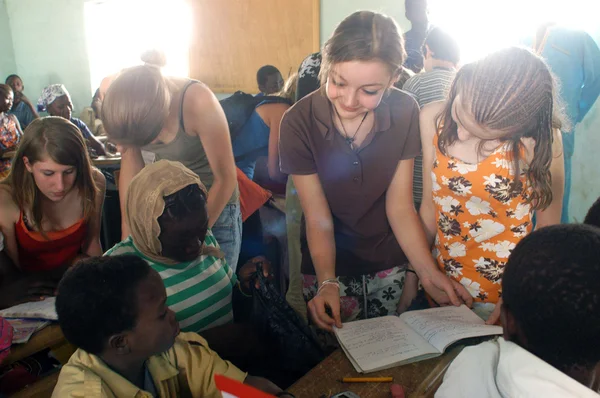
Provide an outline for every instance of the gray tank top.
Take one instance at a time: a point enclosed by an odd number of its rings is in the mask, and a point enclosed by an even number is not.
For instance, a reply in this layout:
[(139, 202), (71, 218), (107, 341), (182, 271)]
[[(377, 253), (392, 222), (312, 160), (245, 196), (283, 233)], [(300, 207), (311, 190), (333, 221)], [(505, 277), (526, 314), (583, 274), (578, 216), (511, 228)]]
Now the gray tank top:
[[(190, 86), (198, 82), (194, 80), (190, 80), (185, 86), (182, 91), (180, 107), (179, 128), (176, 137), (171, 142), (167, 143), (148, 144), (141, 149), (156, 154), (156, 161), (163, 159), (180, 162), (199, 176), (204, 185), (209, 189), (213, 185), (214, 177), (208, 161), (206, 153), (198, 136), (191, 136), (186, 133), (184, 128), (183, 109), (183, 104), (185, 93)], [(239, 191), (236, 182), (236, 187), (233, 194), (228, 203), (236, 203), (239, 199)]]

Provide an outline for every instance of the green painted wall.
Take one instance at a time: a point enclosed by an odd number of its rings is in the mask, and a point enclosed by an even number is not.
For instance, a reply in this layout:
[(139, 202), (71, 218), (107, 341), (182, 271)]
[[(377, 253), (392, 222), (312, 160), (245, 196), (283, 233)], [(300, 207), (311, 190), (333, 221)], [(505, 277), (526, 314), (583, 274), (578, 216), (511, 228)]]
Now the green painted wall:
[(33, 102), (37, 100), (43, 88), (50, 84), (61, 83), (67, 87), (74, 103), (74, 115), (78, 114), (82, 108), (90, 105), (92, 95), (90, 87), (89, 66), (86, 44), (84, 20), (84, 0), (5, 0), (7, 12), (11, 27), (14, 51), (14, 57), (18, 73), (24, 81), (27, 94)]
[(13, 45), (10, 23), (6, 8), (6, 4), (5, 0), (0, 0), (0, 38), (2, 38), (0, 41), (0, 77), (1, 83), (4, 83), (5, 79), (8, 75), (16, 73), (17, 68), (16, 67)]

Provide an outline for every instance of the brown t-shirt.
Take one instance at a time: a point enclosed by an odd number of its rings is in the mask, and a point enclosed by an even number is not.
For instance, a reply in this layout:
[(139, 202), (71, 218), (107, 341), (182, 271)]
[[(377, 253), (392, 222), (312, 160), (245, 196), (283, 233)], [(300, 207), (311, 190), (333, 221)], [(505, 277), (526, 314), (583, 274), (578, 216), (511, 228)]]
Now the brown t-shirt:
[[(405, 92), (392, 88), (375, 110), (375, 121), (371, 131), (360, 148), (353, 150), (333, 125), (330, 103), (321, 89), (312, 93), (294, 105), (285, 115), (281, 123), (280, 152), (282, 172), (293, 175), (308, 175), (317, 173), (332, 213), (336, 248), (336, 275), (353, 276), (376, 272), (405, 264), (407, 260), (394, 235), (386, 215), (386, 193), (400, 160), (415, 158), (421, 151), (419, 127), (419, 109), (415, 100)], [(302, 232), (302, 273), (315, 274), (307, 244), (305, 227), (303, 221)]]

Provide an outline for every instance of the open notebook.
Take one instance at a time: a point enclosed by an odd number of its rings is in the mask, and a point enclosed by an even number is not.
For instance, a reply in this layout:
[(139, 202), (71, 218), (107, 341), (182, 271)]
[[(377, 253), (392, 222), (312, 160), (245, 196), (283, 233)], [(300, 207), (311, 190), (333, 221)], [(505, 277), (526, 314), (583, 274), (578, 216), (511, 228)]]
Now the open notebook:
[(502, 328), (498, 326), (489, 326), (465, 305), (458, 307), (442, 307), (416, 311), (406, 312), (399, 316), (388, 316), (345, 323), (341, 329), (334, 329), (335, 334), (342, 348), (357, 371), (361, 373), (366, 373), (406, 364), (438, 356), (442, 354), (448, 346), (462, 339), (492, 335), (502, 334)]
[(51, 297), (37, 302), (30, 302), (14, 306), (0, 311), (0, 317), (9, 318), (34, 319), (53, 320), (58, 320), (58, 318), (55, 307), (55, 297)]

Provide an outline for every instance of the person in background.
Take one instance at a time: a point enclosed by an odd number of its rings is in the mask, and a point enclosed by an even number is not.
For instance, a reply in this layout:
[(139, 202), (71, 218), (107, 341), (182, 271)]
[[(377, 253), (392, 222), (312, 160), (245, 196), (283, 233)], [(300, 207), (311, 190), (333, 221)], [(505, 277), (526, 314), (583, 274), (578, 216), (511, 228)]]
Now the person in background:
[(282, 90), (284, 85), (284, 81), (280, 71), (274, 66), (270, 65), (263, 65), (257, 72), (256, 78), (259, 91), (258, 96), (269, 95), (274, 95)]
[(58, 288), (56, 307), (60, 327), (68, 341), (79, 348), (62, 368), (52, 397), (81, 396), (88, 398), (104, 397), (108, 398), (141, 396), (163, 398), (179, 396), (210, 398), (222, 397), (214, 382), (214, 374), (220, 374), (258, 388), (270, 394), (278, 394), (283, 391), (268, 380), (248, 375), (210, 349), (205, 339), (194, 333), (181, 333), (175, 314), (167, 305), (167, 295), (159, 273), (154, 270), (140, 257), (128, 255), (91, 258), (81, 262), (65, 275)]
[[(2, 155), (6, 152), (11, 151), (16, 149), (22, 137), (22, 133), (20, 125), (15, 115), (8, 113), (12, 107), (14, 95), (11, 87), (5, 84), (0, 84), (0, 155)], [(4, 178), (8, 175), (13, 161), (9, 158), (2, 158), (0, 161), (0, 179)]]
[(8, 76), (6, 79), (5, 84), (9, 85), (13, 90), (14, 94), (14, 100), (13, 105), (9, 113), (14, 114), (19, 121), (22, 131), (35, 119), (39, 117), (35, 108), (23, 92), (25, 87), (21, 78), (17, 75), (13, 74)]
[[(460, 59), (460, 50), (457, 42), (448, 34), (439, 28), (435, 27), (430, 30), (423, 46), (424, 62), (424, 72), (415, 75), (407, 80), (402, 88), (414, 96), (421, 108), (429, 103), (446, 99), (452, 83), (456, 74), (456, 69)], [(422, 169), (422, 154), (415, 159), (413, 182), (413, 191), (415, 206), (419, 209), (422, 199), (423, 182)]]
[(405, 16), (411, 23), (411, 29), (404, 34), (405, 47), (407, 55), (404, 66), (416, 73), (420, 73), (423, 68), (423, 44), (430, 28), (428, 17), (428, 5), (427, 0), (405, 0)]
[[(127, 189), (134, 176), (142, 170), (145, 164), (142, 150), (155, 155), (155, 160), (165, 159), (179, 162), (198, 175), (209, 191), (207, 201), (208, 223), (230, 266), (234, 269), (237, 264), (241, 245), (242, 223), (237, 176), (227, 121), (222, 108), (213, 93), (202, 83), (186, 78), (164, 77), (159, 66), (164, 65), (164, 55), (155, 51), (148, 51), (141, 56), (146, 64), (123, 70), (109, 87), (102, 105), (102, 120), (109, 139), (121, 147), (121, 170), (119, 180), (121, 207), (121, 213), (126, 214)], [(122, 240), (131, 233), (124, 217), (122, 223)]]
[(525, 44), (533, 48), (536, 53), (542, 56), (560, 83), (560, 95), (570, 123), (569, 128), (563, 130), (564, 159), (565, 169), (565, 184), (561, 222), (565, 223), (569, 222), (568, 210), (571, 186), (572, 160), (574, 154), (576, 125), (582, 121), (597, 99), (600, 94), (600, 49), (592, 37), (584, 31), (571, 29), (547, 22), (539, 27), (534, 38), (525, 39)]
[(415, 265), (425, 288), (441, 304), (460, 304), (459, 296), (469, 302), (471, 298), (465, 288), (451, 280), (438, 269), (426, 243), (426, 238), (412, 200), (413, 159), (420, 153), (418, 126), (418, 105), (411, 96), (393, 87), (403, 62), (405, 53), (399, 30), (393, 19), (378, 13), (362, 11), (350, 15), (338, 25), (322, 50), (321, 78), (324, 89), (316, 91), (299, 101), (285, 114), (281, 127), (280, 151), (282, 172), (292, 176), (304, 211), (306, 226), (302, 233), (302, 269), (305, 295), (311, 316), (317, 327), (328, 330), (344, 321), (393, 314), (402, 298), (402, 282), (408, 261)]
[[(0, 185), (0, 228), (4, 236), (5, 251), (15, 265), (19, 274), (0, 287), (0, 295), (6, 305), (22, 302), (24, 297), (30, 298), (37, 287), (43, 288), (59, 280), (68, 268), (82, 258), (101, 255), (100, 232), (101, 216), (105, 193), (105, 178), (99, 170), (93, 168), (80, 130), (66, 119), (58, 117), (45, 117), (33, 121), (27, 129), (14, 157), (14, 161), (9, 175)], [(54, 288), (46, 295), (37, 295), (37, 301), (53, 294)]]
[[(544, 61), (526, 48), (513, 47), (495, 52), (480, 60), (462, 67), (457, 73), (447, 101), (431, 103), (421, 110), (420, 123), (423, 148), (423, 197), (420, 214), (440, 269), (468, 289), (474, 300), (474, 311), (491, 325), (498, 321), (501, 308), (501, 284), (504, 266), (511, 251), (520, 240), (531, 232), (534, 212), (537, 219), (536, 229), (559, 223), (564, 183), (563, 154), (560, 131), (562, 117), (560, 108), (555, 106), (558, 94), (553, 76)], [(416, 291), (417, 281), (410, 274), (405, 287), (411, 286), (411, 291)]]
[(435, 397), (507, 397), (545, 397), (576, 398), (597, 397), (600, 390), (600, 346), (596, 344), (600, 330), (600, 230), (586, 225), (555, 225), (534, 232), (520, 241), (509, 257), (502, 282), (503, 300), (502, 315), (503, 337), (464, 349), (451, 364)]
[(584, 220), (584, 223), (590, 225), (600, 228), (600, 197), (599, 197), (590, 208), (588, 211)]
[(295, 101), (296, 103), (306, 96), (319, 88), (321, 84), (319, 76), (322, 59), (321, 53), (317, 52), (306, 57), (301, 64), (298, 70), (298, 78)]
[(106, 152), (104, 146), (91, 132), (88, 127), (79, 119), (72, 116), (73, 105), (69, 93), (64, 85), (60, 84), (53, 84), (44, 88), (38, 103), (38, 108), (41, 111), (47, 111), (50, 116), (54, 116), (61, 117), (69, 121), (78, 127), (89, 145), (95, 152), (98, 156), (106, 156)]

